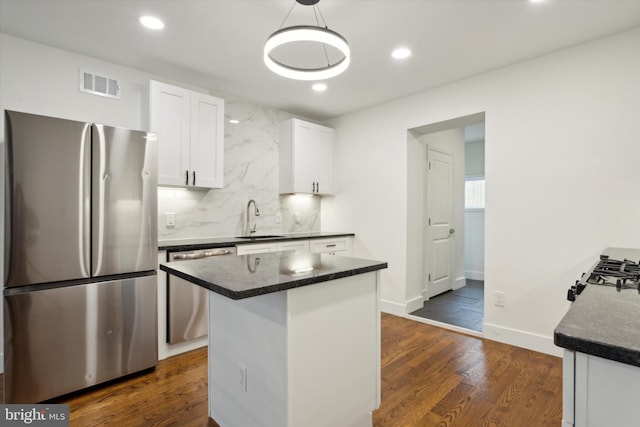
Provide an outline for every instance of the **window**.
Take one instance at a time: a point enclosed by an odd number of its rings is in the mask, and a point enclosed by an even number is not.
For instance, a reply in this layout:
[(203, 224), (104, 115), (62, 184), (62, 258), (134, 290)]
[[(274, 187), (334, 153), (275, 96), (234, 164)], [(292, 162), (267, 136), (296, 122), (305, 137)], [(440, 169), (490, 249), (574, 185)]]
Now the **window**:
[(484, 177), (472, 178), (474, 177), (467, 177), (465, 180), (465, 209), (485, 209), (485, 181)]

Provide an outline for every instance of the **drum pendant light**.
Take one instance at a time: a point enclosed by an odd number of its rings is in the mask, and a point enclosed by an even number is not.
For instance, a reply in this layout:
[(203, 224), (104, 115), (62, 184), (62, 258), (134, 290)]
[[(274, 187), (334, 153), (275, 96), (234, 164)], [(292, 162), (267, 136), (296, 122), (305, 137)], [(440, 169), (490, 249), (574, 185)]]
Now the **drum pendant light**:
[[(326, 24), (317, 4), (320, 0), (295, 0), (283, 22), (280, 29), (271, 34), (264, 45), (264, 62), (270, 70), (284, 77), (297, 80), (322, 80), (334, 77), (342, 73), (348, 68), (350, 61), (350, 50), (346, 39), (336, 32), (328, 29)], [(313, 42), (323, 44), (327, 66), (312, 68), (303, 68), (287, 64), (274, 58), (271, 53), (277, 47), (296, 42)], [(312, 6), (316, 17), (316, 25), (303, 25), (287, 27), (282, 27), (297, 3), (306, 6)], [(344, 56), (339, 60), (331, 63), (328, 56), (326, 46), (330, 46), (338, 50)], [(319, 26), (318, 14), (322, 20), (324, 27)]]

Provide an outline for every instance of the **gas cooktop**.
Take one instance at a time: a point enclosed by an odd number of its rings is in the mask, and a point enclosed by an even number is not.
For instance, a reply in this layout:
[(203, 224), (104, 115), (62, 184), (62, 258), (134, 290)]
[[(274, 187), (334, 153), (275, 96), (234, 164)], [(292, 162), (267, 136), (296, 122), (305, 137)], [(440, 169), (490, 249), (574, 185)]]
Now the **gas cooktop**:
[(615, 287), (619, 292), (622, 289), (637, 289), (640, 294), (640, 263), (629, 260), (625, 258), (620, 260), (616, 259), (612, 259), (609, 255), (600, 255), (600, 261), (588, 272), (583, 274), (581, 278), (568, 290), (567, 297), (568, 301), (575, 301), (577, 295), (579, 295), (588, 284), (607, 286)]

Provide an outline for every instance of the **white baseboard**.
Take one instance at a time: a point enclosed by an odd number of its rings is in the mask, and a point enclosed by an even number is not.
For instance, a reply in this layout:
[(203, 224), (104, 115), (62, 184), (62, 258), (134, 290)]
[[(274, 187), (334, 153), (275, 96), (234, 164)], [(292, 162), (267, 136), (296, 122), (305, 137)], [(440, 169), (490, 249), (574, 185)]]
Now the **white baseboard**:
[(472, 280), (477, 280), (484, 281), (484, 271), (466, 271), (465, 274), (466, 278)]
[(380, 311), (390, 314), (403, 317), (406, 313), (406, 304), (401, 304), (390, 300), (380, 299)]
[(409, 313), (413, 312), (423, 307), (424, 301), (422, 295), (416, 297), (411, 299), (404, 304), (391, 301), (383, 299), (380, 300), (380, 310), (383, 312), (403, 317)]
[[(505, 327), (489, 323), (484, 322), (482, 332), (475, 331), (431, 320), (408, 314), (416, 310), (422, 306), (421, 297), (417, 297), (404, 304), (399, 303), (387, 300), (381, 299), (380, 306), (381, 311), (387, 313), (428, 324), (471, 335), (482, 337), (507, 344), (559, 357), (562, 357), (563, 351), (553, 343), (553, 338), (525, 331)], [(414, 308), (416, 302), (420, 302), (418, 308)]]
[(453, 285), (453, 290), (456, 290), (466, 286), (466, 277), (460, 277), (456, 279), (455, 278)]
[(554, 338), (528, 332), (509, 328), (485, 322), (483, 325), (483, 332), (485, 338), (515, 346), (524, 348), (540, 352), (559, 357), (562, 357), (562, 348), (557, 347), (553, 342)]
[(419, 309), (423, 308), (424, 302), (423, 296), (421, 295), (407, 301), (405, 307), (405, 314), (407, 314), (415, 311)]

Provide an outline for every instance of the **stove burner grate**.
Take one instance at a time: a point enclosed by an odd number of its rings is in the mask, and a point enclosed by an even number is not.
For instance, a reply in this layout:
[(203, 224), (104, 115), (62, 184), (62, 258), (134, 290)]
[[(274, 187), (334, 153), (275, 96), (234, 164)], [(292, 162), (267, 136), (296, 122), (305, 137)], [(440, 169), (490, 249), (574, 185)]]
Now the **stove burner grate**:
[(640, 294), (640, 262), (635, 262), (627, 259), (621, 260), (610, 259), (608, 255), (601, 255), (599, 263), (588, 273), (583, 274), (582, 278), (575, 283), (568, 291), (567, 298), (570, 301), (575, 301), (577, 295), (581, 293), (587, 284), (592, 284), (616, 287), (618, 292), (624, 289), (637, 289)]
[(626, 259), (622, 260), (611, 259), (605, 255), (601, 255), (599, 263), (595, 266), (586, 282), (601, 285), (615, 286), (619, 289), (624, 288), (640, 289), (640, 263)]

